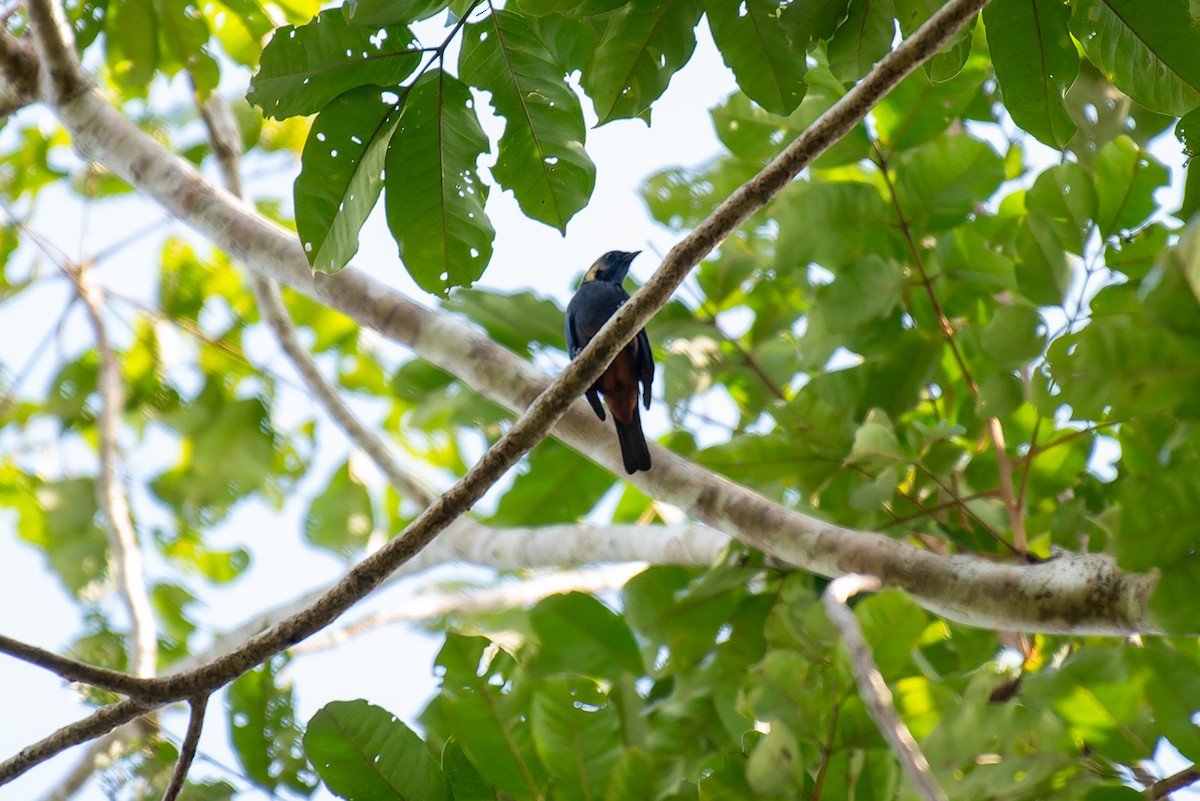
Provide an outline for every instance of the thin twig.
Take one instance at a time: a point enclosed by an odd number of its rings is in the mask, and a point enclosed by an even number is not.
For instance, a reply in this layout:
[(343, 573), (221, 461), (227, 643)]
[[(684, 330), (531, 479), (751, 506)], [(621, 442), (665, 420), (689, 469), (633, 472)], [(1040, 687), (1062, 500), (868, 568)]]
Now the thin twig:
[(184, 786), (188, 772), (196, 754), (199, 741), (202, 732), (205, 713), (209, 696), (205, 694), (196, 697), (190, 701), (190, 713), (189, 722), (186, 734), (180, 748), (178, 759), (169, 784), (164, 793), (161, 801), (176, 801)]
[(80, 296), (83, 300), (94, 331), (100, 364), (98, 381), (101, 399), (98, 427), (100, 462), (96, 483), (97, 500), (103, 515), (123, 599), (130, 617), (130, 636), (128, 646), (128, 660), (133, 676), (153, 676), (157, 669), (158, 645), (153, 612), (145, 582), (141, 549), (133, 523), (128, 500), (119, 476), (120, 457), (118, 439), (124, 406), (124, 389), (120, 366), (108, 336), (102, 313), (104, 302), (103, 290), (95, 283), (88, 269), (82, 268), (75, 273)]
[(896, 713), (891, 692), (875, 664), (871, 650), (852, 611), (846, 606), (847, 600), (860, 592), (878, 591), (883, 583), (876, 577), (857, 574), (847, 574), (831, 581), (823, 594), (824, 607), (829, 618), (838, 630), (849, 653), (852, 669), (867, 710), (924, 801), (946, 801), (947, 796), (933, 775), (927, 760), (906, 725)]
[[(954, 329), (939, 300), (933, 286), (933, 278), (929, 275), (890, 176), (887, 158), (877, 140), (871, 140), (881, 176), (888, 190), (899, 224), (901, 232), (907, 243), (914, 263), (943, 335), (972, 395), (978, 400), (979, 389), (955, 340)], [(990, 417), (985, 423), (996, 457), (1002, 498), (1013, 534), (1013, 546), (1018, 556), (1023, 557), (1027, 551), (1027, 542), (1022, 508), (1013, 487), (1013, 465), (1007, 454), (1002, 426), (998, 418)]]
[(137, 697), (143, 692), (145, 685), (144, 679), (127, 673), (97, 666), (78, 661), (5, 636), (0, 634), (0, 653), (7, 654), (28, 663), (48, 670), (71, 682), (79, 682), (128, 696)]
[(1200, 769), (1194, 764), (1178, 772), (1155, 782), (1145, 789), (1144, 793), (1147, 799), (1159, 799), (1167, 797), (1172, 793), (1200, 781)]

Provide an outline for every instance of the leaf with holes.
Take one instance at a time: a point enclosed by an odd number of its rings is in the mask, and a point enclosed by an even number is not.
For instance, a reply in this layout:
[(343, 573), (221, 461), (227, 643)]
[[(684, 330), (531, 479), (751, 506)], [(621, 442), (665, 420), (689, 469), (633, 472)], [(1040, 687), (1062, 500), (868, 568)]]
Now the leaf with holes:
[(634, 0), (612, 17), (597, 48), (591, 66), (583, 72), (581, 83), (593, 101), (600, 125), (616, 119), (640, 117), (649, 122), (649, 109), (652, 102), (662, 95), (674, 73), (689, 61), (697, 43), (693, 31), (704, 11), (700, 0)]
[(386, 101), (377, 87), (359, 87), (335, 98), (315, 119), (304, 147), (300, 173), (293, 186), (297, 230), (306, 255), (315, 270), (335, 274), (348, 263), (358, 250), (358, 233), (376, 203), (383, 184), (383, 169), (387, 148), (399, 118), (398, 105)]
[(479, 278), (490, 259), (495, 232), (484, 212), (487, 191), (476, 173), (476, 161), (488, 148), (488, 139), (479, 125), (468, 86), (440, 70), (429, 71), (412, 86), (385, 158), (387, 220), (405, 266), (421, 289), (444, 296), (454, 286), (468, 286)]
[(807, 89), (804, 79), (807, 68), (806, 60), (791, 52), (787, 34), (780, 22), (781, 9), (778, 0), (752, 0), (739, 4), (721, 0), (706, 0), (705, 8), (712, 34), (726, 64), (733, 71), (738, 84), (746, 95), (765, 110), (774, 114), (787, 115), (795, 110), (803, 98)]
[(830, 69), (838, 79), (847, 82), (856, 81), (864, 77), (883, 56), (890, 50), (895, 30), (895, 12), (893, 0), (851, 0), (848, 16), (829, 41), (827, 47)]
[(280, 27), (262, 52), (260, 68), (251, 81), (247, 99), (261, 108), (266, 116), (278, 119), (318, 112), (335, 98), (352, 89), (366, 85), (394, 88), (417, 68), (421, 54), (413, 49), (413, 37), (406, 27), (395, 27), (379, 30), (349, 26), (339, 8), (321, 14), (308, 24), (298, 27), (288, 26)]
[(595, 185), (595, 167), (584, 150), (586, 129), (578, 97), (566, 83), (554, 59), (520, 14), (500, 10), (465, 28), (460, 61), (460, 76), (472, 86), (491, 92), (493, 107), (507, 122), (499, 143), (499, 155), (491, 172), (501, 186), (512, 191), (525, 215), (565, 232), (567, 222), (588, 202)]

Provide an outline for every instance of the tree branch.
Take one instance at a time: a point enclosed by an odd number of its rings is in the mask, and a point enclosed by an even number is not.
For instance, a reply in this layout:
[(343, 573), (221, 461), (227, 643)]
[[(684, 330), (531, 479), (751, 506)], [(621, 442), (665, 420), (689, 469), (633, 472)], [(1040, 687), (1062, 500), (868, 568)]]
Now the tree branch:
[(185, 737), (181, 745), (178, 759), (170, 781), (161, 801), (176, 801), (184, 786), (188, 772), (197, 752), (198, 744), (203, 728), (204, 718), (209, 695), (201, 695), (191, 700), (189, 722)]
[(101, 399), (100, 415), (97, 421), (100, 461), (96, 484), (97, 501), (102, 512), (123, 599), (130, 617), (130, 638), (127, 646), (129, 667), (134, 676), (153, 676), (157, 670), (158, 644), (153, 611), (145, 584), (141, 549), (133, 523), (127, 497), (119, 477), (119, 451), (118, 438), (124, 406), (124, 389), (120, 366), (108, 336), (102, 313), (104, 302), (103, 290), (95, 283), (89, 270), (82, 268), (73, 273), (79, 293), (86, 307), (95, 335), (100, 365), (98, 381)]
[(74, 746), (101, 736), (147, 713), (154, 707), (132, 699), (127, 699), (99, 709), (87, 717), (61, 728), (39, 741), (23, 749), (17, 754), (0, 764), (0, 786), (21, 775), (33, 767)]
[(1145, 789), (1144, 793), (1147, 799), (1159, 799), (1167, 797), (1172, 793), (1200, 781), (1200, 769), (1194, 764), (1178, 772), (1155, 782)]
[(423, 621), (454, 614), (467, 614), (527, 606), (552, 595), (574, 592), (595, 593), (621, 587), (631, 578), (645, 569), (646, 563), (626, 563), (591, 569), (553, 572), (518, 581), (468, 592), (440, 592), (426, 593), (407, 600), (394, 608), (369, 614), (336, 629), (331, 629), (313, 637), (292, 649), (293, 654), (306, 654), (332, 649), (353, 638), (385, 626), (398, 623)]
[(145, 684), (143, 678), (126, 673), (84, 663), (5, 636), (0, 634), (0, 653), (4, 653), (31, 664), (53, 672), (68, 681), (84, 683), (120, 694), (136, 697), (143, 691)]
[(927, 760), (907, 727), (896, 713), (891, 693), (875, 664), (870, 648), (853, 613), (846, 605), (847, 600), (860, 592), (878, 591), (883, 585), (877, 577), (854, 574), (847, 574), (831, 581), (822, 596), (827, 615), (838, 630), (849, 653), (852, 670), (868, 712), (924, 801), (947, 801), (947, 796), (933, 775)]

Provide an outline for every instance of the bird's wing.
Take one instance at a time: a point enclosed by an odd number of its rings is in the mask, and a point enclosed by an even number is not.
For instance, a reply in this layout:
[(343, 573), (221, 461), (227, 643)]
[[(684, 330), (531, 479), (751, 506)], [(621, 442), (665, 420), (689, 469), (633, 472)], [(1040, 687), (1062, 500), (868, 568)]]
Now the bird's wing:
[(643, 328), (635, 339), (637, 346), (637, 362), (636, 367), (638, 380), (642, 383), (643, 402), (646, 409), (650, 409), (651, 395), (651, 389), (654, 373), (654, 360), (648, 337)]
[(565, 338), (569, 357), (573, 359), (583, 348), (584, 344), (577, 335), (574, 325), (575, 317), (575, 310), (569, 304), (565, 317)]

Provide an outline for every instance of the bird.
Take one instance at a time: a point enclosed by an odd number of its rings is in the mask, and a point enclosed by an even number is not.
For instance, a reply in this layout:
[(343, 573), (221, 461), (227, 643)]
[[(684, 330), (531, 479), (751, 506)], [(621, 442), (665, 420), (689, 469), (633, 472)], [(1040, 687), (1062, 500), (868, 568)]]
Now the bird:
[[(642, 428), (639, 409), (639, 393), (647, 411), (650, 407), (654, 367), (653, 355), (646, 332), (643, 328), (618, 354), (602, 375), (584, 394), (601, 421), (607, 418), (599, 396), (604, 398), (613, 418), (626, 472), (631, 475), (640, 470), (651, 469), (650, 455)], [(573, 360), (592, 339), (604, 324), (630, 297), (622, 285), (632, 261), (640, 252), (610, 251), (601, 256), (588, 270), (579, 289), (568, 304), (565, 320), (565, 332), (569, 355)]]

